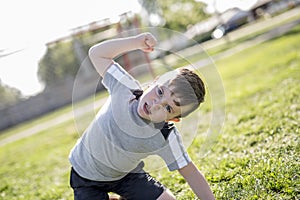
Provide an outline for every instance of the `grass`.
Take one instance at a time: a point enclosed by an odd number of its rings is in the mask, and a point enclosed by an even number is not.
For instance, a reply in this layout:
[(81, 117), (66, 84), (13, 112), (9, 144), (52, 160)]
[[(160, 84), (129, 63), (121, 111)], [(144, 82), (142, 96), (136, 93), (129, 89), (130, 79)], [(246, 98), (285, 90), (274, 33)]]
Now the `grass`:
[[(221, 60), (216, 63), (222, 76), (227, 97), (226, 110), (227, 117), (223, 132), (210, 154), (204, 158), (198, 155), (200, 145), (196, 144), (200, 141), (198, 137), (189, 150), (193, 158), (205, 173), (215, 192), (217, 199), (300, 199), (300, 182), (299, 137), (300, 127), (299, 123), (300, 109), (299, 93), (300, 89), (300, 45), (296, 42), (299, 38), (299, 26), (283, 37), (278, 38), (242, 52), (229, 58)], [(187, 187), (177, 192), (182, 195), (182, 199), (194, 199), (193, 194), (186, 196), (186, 191), (190, 191)], [(183, 178), (179, 181), (184, 182)], [(177, 187), (171, 184), (173, 188)]]
[[(216, 64), (222, 77), (226, 95), (226, 121), (217, 141), (211, 148), (210, 153), (203, 157), (200, 150), (203, 143), (202, 132), (206, 131), (206, 126), (199, 126), (197, 136), (188, 150), (193, 160), (206, 176), (217, 199), (245, 199), (249, 200), (260, 199), (290, 199), (295, 200), (300, 198), (299, 132), (300, 104), (299, 98), (300, 82), (300, 26), (297, 27), (284, 36), (264, 43), (250, 49), (245, 50), (233, 56), (217, 61)], [(18, 200), (23, 199), (38, 200), (45, 199), (72, 199), (72, 191), (69, 186), (68, 181), (70, 165), (68, 161), (68, 153), (78, 138), (78, 134), (73, 119), (64, 123), (30, 137), (0, 147), (0, 199)], [(184, 180), (177, 172), (173, 173), (163, 169), (152, 174), (170, 188), (179, 199), (197, 199)], [(204, 114), (209, 115), (209, 105), (203, 105)]]

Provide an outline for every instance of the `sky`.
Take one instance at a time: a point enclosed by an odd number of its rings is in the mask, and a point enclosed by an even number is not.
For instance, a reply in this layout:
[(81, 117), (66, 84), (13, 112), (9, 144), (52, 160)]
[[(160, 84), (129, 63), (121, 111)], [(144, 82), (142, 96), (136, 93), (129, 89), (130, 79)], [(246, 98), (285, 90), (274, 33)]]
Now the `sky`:
[(16, 51), (18, 52), (9, 55), (0, 57), (0, 79), (3, 84), (19, 89), (24, 96), (32, 96), (42, 91), (43, 87), (39, 82), (37, 76), (38, 62), (44, 54), (46, 49), (46, 43), (53, 41), (59, 38), (70, 34), (70, 30), (83, 25), (106, 18), (115, 17), (127, 11), (140, 12), (140, 6), (137, 0), (111, 0), (107, 1), (99, 0), (82, 0), (78, 1), (70, 0), (5, 0), (0, 3), (0, 55), (2, 55)]
[[(138, 0), (110, 0), (108, 1), (100, 0), (16, 0), (5, 0), (0, 3), (0, 79), (3, 84), (14, 87), (20, 90), (24, 96), (29, 96), (37, 94), (43, 90), (43, 86), (39, 83), (37, 75), (38, 67), (38, 62), (44, 54), (46, 49), (46, 43), (50, 42), (67, 35), (70, 34), (70, 30), (83, 25), (106, 18), (115, 17), (127, 11), (139, 12), (141, 9)], [(208, 12), (214, 12), (215, 7), (221, 12), (227, 9), (233, 5), (236, 5), (243, 9), (246, 9), (258, 0), (194, 0), (206, 3)], [(16, 53), (5, 56), (1, 56), (16, 51)]]

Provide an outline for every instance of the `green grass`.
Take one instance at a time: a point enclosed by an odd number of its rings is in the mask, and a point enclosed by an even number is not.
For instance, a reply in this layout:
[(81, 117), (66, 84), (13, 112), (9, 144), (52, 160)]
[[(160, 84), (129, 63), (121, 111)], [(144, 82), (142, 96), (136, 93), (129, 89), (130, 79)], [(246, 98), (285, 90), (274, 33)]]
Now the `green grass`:
[[(298, 27), (285, 36), (281, 37), (244, 51), (229, 58), (221, 60), (216, 63), (222, 76), (226, 93), (226, 122), (217, 144), (212, 148), (212, 152), (202, 159), (198, 152), (201, 145), (199, 145), (200, 138), (195, 139), (193, 146), (189, 150), (194, 159), (206, 175), (218, 199), (300, 199), (300, 182), (299, 137), (300, 127), (299, 123), (300, 113), (300, 102), (299, 98), (300, 84), (300, 49), (299, 38), (300, 27)], [(193, 194), (188, 192), (188, 198), (186, 195), (189, 190), (187, 186), (178, 192), (180, 199), (194, 199)], [(171, 183), (169, 187), (178, 188), (174, 184), (185, 181), (180, 178), (175, 182)], [(165, 181), (169, 179), (167, 174)]]
[(0, 149), (1, 160), (0, 175), (1, 179), (0, 190), (0, 199), (70, 199), (71, 192), (67, 184), (69, 165), (67, 161), (68, 152), (72, 146), (76, 138), (76, 132), (72, 121), (40, 133), (29, 138), (23, 139), (13, 143), (8, 144)]
[[(205, 131), (205, 126), (199, 126), (199, 135), (188, 149), (190, 154), (194, 161), (206, 176), (217, 199), (243, 199), (247, 200), (262, 199), (290, 199), (295, 200), (300, 198), (300, 180), (299, 139), (300, 99), (299, 95), (300, 87), (300, 25), (281, 38), (277, 38), (241, 52), (233, 56), (216, 62), (222, 78), (226, 95), (226, 121), (216, 143), (212, 147), (210, 153), (203, 157), (200, 150), (203, 143), (202, 132)], [(68, 180), (70, 166), (67, 155), (79, 136), (72, 120), (62, 124), (30, 137), (0, 147), (0, 199), (18, 200), (23, 199), (37, 200), (44, 199), (72, 199), (72, 191), (69, 186)], [(179, 199), (197, 199), (184, 180), (177, 172), (172, 173), (163, 168), (161, 171), (154, 172), (153, 175), (170, 188)], [(209, 115), (209, 105), (203, 105), (202, 109)], [(13, 135), (13, 129), (8, 132)]]

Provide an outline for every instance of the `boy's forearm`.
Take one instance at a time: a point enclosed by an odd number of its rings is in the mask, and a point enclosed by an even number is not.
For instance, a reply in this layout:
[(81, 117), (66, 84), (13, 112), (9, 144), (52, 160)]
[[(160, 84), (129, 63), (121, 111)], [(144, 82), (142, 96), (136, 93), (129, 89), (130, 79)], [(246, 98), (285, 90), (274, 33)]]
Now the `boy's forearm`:
[(106, 41), (102, 42), (91, 47), (89, 51), (89, 56), (95, 68), (99, 74), (102, 78), (109, 67), (112, 63), (114, 58), (119, 55), (125, 52), (137, 49), (138, 45), (135, 37), (129, 37), (125, 38), (113, 39)]
[(194, 176), (192, 176), (191, 180), (188, 182), (190, 186), (194, 192), (197, 196), (199, 198), (202, 200), (215, 200), (215, 198), (204, 176), (199, 172), (198, 173), (198, 174)]
[(126, 52), (134, 50), (139, 49), (143, 50), (145, 52), (149, 52), (153, 51), (153, 48), (156, 43), (156, 40), (152, 34), (148, 33), (144, 33), (135, 36), (115, 39), (108, 40), (95, 45), (89, 49), (89, 56), (95, 68), (100, 75), (103, 76), (106, 71), (110, 65), (111, 65), (114, 58)]
[(189, 164), (189, 165), (178, 171), (180, 172), (180, 173), (185, 179), (188, 183), (194, 192), (197, 196), (199, 198), (202, 200), (215, 200), (215, 198), (205, 178), (195, 165), (192, 163)]
[(122, 38), (108, 40), (95, 45), (89, 50), (89, 54), (92, 55), (99, 57), (108, 59), (112, 59), (121, 54), (130, 51), (135, 50), (140, 48), (140, 46), (135, 36), (130, 37)]

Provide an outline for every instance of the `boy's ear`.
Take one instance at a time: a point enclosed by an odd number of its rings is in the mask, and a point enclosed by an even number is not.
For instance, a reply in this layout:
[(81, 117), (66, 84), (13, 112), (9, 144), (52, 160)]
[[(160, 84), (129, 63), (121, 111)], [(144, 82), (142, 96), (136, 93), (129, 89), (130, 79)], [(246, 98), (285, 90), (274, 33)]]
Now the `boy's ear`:
[(167, 121), (171, 122), (180, 122), (180, 118), (174, 118)]

